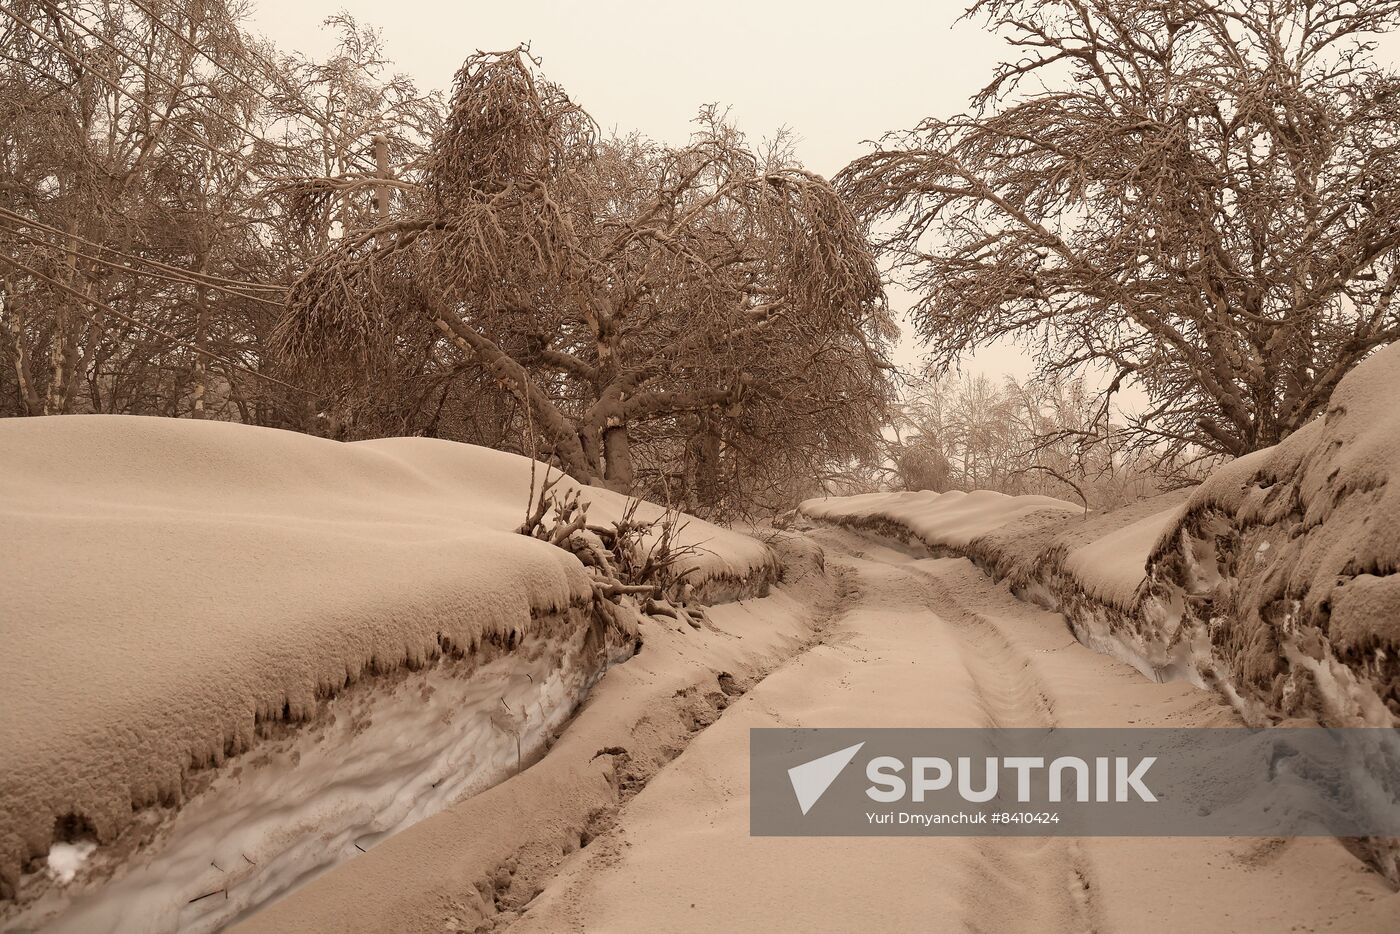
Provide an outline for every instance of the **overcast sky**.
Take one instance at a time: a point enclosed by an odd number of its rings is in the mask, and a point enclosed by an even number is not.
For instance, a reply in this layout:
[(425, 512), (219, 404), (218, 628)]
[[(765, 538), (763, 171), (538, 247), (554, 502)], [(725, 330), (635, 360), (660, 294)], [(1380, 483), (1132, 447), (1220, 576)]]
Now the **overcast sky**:
[[(957, 113), (987, 78), (1005, 45), (973, 22), (957, 22), (966, 4), (957, 0), (937, 0), (827, 4), (786, 0), (712, 0), (702, 3), (630, 2), (437, 2), (421, 0), (257, 0), (251, 26), (284, 48), (322, 55), (335, 40), (321, 21), (343, 8), (361, 22), (382, 28), (387, 54), (422, 87), (447, 90), (461, 61), (474, 50), (505, 50), (528, 40), (550, 78), (560, 83), (605, 129), (636, 130), (660, 142), (683, 143), (699, 106), (713, 101), (729, 106), (735, 123), (753, 138), (764, 138), (784, 125), (799, 135), (799, 155), (808, 167), (829, 177), (865, 150), (862, 142), (914, 124), (925, 116)], [(1027, 374), (1030, 363), (1013, 347), (984, 351), (965, 368), (992, 374)], [(901, 366), (915, 366), (921, 354), (908, 333), (895, 356)], [(896, 310), (903, 311), (904, 296), (891, 295)]]

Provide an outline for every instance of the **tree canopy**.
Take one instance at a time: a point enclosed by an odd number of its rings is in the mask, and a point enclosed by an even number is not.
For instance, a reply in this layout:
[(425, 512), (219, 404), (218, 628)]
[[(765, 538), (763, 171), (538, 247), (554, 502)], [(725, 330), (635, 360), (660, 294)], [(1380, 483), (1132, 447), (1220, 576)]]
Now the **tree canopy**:
[(798, 471), (874, 451), (888, 388), (884, 347), (892, 332), (878, 269), (862, 227), (829, 183), (795, 164), (781, 139), (758, 152), (713, 109), (703, 110), (689, 144), (671, 148), (633, 136), (602, 138), (589, 115), (543, 75), (526, 50), (471, 56), (459, 73), (446, 122), (427, 153), (421, 187), (388, 223), (353, 230), (297, 279), (277, 335), (279, 348), (306, 370), (354, 391), (341, 396), (348, 413), (396, 389), (390, 373), (408, 358), (449, 368), (465, 380), (482, 373), (509, 394), (528, 435), (577, 479), (636, 489), (701, 510), (725, 507), (725, 497), (760, 498)]
[(1113, 394), (1132, 381), (1152, 402), (1130, 425), (1136, 440), (1174, 454), (1185, 450), (1233, 456), (1275, 443), (1318, 413), (1347, 369), (1400, 333), (1395, 291), (1400, 282), (1400, 104), (1397, 77), (1372, 59), (1373, 35), (1395, 27), (1400, 4), (1388, 0), (1362, 4), (1333, 0), (981, 0), (968, 12), (1004, 35), (1015, 52), (961, 117), (926, 120), (849, 165), (836, 179), (856, 211), (882, 229), (881, 246), (917, 293), (914, 317), (936, 360), (947, 367), (966, 351), (1009, 336), (1033, 347), (1044, 374), (1065, 375), (1099, 367), (1108, 378), (1098, 423), (1107, 427)]
[(824, 472), (876, 454), (890, 386), (885, 351), (893, 332), (867, 233), (830, 184), (797, 164), (786, 136), (754, 146), (714, 108), (703, 109), (686, 144), (667, 147), (632, 134), (605, 134), (523, 48), (468, 57), (449, 96), (421, 92), (386, 60), (377, 32), (342, 14), (326, 21), (338, 41), (324, 59), (284, 53), (247, 32), (237, 0), (19, 0), (0, 8), (0, 190), (0, 416), (97, 412), (233, 419), (349, 439), (422, 434), (542, 456), (578, 477), (714, 514), (789, 502)]

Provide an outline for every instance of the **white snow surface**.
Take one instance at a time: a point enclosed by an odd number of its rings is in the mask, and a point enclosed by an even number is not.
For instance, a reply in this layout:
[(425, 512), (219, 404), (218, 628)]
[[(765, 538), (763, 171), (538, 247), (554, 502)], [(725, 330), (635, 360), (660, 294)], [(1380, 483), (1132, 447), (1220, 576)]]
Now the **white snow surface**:
[(47, 869), (59, 883), (64, 884), (71, 882), (88, 858), (96, 849), (96, 842), (89, 840), (85, 840), (74, 843), (59, 843), (50, 848), (46, 861)]
[(940, 493), (926, 491), (875, 493), (851, 496), (810, 499), (800, 504), (799, 511), (814, 518), (836, 521), (867, 520), (883, 520), (905, 528), (928, 545), (955, 548), (965, 547), (973, 540), (1014, 520), (1036, 512), (1082, 512), (1081, 507), (1052, 497), (1035, 495), (1013, 496), (992, 491), (979, 490), (971, 492), (951, 491)]

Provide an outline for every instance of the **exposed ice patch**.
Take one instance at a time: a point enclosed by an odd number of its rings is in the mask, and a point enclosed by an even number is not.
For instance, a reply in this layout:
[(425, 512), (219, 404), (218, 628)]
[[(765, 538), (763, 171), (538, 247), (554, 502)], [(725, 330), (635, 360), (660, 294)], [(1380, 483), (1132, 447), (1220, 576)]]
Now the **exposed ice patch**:
[(471, 794), (479, 793), (530, 764), (569, 717), (607, 664), (627, 654), (614, 648), (612, 658), (587, 658), (576, 637), (530, 642), (478, 668), (468, 660), (442, 658), (423, 670), (401, 672), (362, 682), (328, 702), (313, 723), (264, 742), (209, 774), (208, 784), (177, 811), (152, 814), (145, 833), (158, 823), (149, 845), (128, 839), (98, 849), (91, 841), (51, 847), (47, 871), (57, 883), (2, 929), (91, 934), (206, 932), (218, 930), (392, 834)]
[(80, 841), (75, 843), (56, 843), (51, 847), (47, 857), (47, 866), (50, 874), (60, 885), (71, 882), (90, 855), (96, 850), (95, 841)]

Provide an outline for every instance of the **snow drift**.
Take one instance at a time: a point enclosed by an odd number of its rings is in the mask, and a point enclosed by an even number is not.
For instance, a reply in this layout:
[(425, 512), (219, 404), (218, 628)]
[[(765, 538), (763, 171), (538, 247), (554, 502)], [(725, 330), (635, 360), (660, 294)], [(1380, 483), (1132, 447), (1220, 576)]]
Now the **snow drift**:
[(1080, 642), (1125, 660), (1156, 680), (1183, 678), (1219, 690), (1252, 725), (1303, 717), (1330, 726), (1400, 726), (1400, 383), (1400, 347), (1389, 347), (1356, 367), (1338, 386), (1324, 415), (1277, 445), (1226, 465), (1193, 491), (1169, 494), (1106, 514), (1081, 517), (1068, 504), (1042, 497), (1008, 497), (988, 492), (875, 494), (804, 502), (801, 514), (910, 540), (935, 552), (966, 555), (1027, 598), (1062, 612)]
[(1312, 717), (1330, 725), (1391, 727), (1400, 724), (1400, 461), (1400, 346), (1391, 346), (1358, 365), (1337, 387), (1324, 415), (1278, 444), (1230, 463), (1194, 491), (1179, 518), (1150, 554), (1140, 616), (1144, 640), (1167, 645), (1190, 645), (1195, 666), (1205, 679), (1230, 695), (1250, 720), (1262, 723), (1282, 717)]
[(1012, 496), (992, 491), (979, 490), (974, 492), (951, 491), (940, 493), (920, 491), (864, 494), (854, 496), (811, 499), (800, 504), (799, 511), (809, 517), (860, 527), (883, 530), (908, 540), (912, 538), (931, 548), (965, 549), (973, 540), (1023, 517), (1039, 513), (1080, 513), (1080, 507), (1049, 496)]
[[(222, 423), (102, 416), (0, 420), (0, 523), (8, 550), (0, 591), (0, 789), (0, 924), (26, 927), (55, 913), (80, 930), (210, 929), (446, 801), (501, 780), (544, 744), (609, 662), (631, 651), (631, 641), (593, 611), (590, 578), (572, 554), (513, 532), (526, 514), (531, 462), (514, 455), (425, 438), (343, 444), (288, 432)], [(692, 519), (680, 537), (701, 546), (692, 580), (744, 580), (772, 573), (772, 555), (752, 539)], [(623, 513), (624, 497), (589, 488), (594, 522)], [(87, 915), (90, 898), (103, 882), (120, 896)]]

